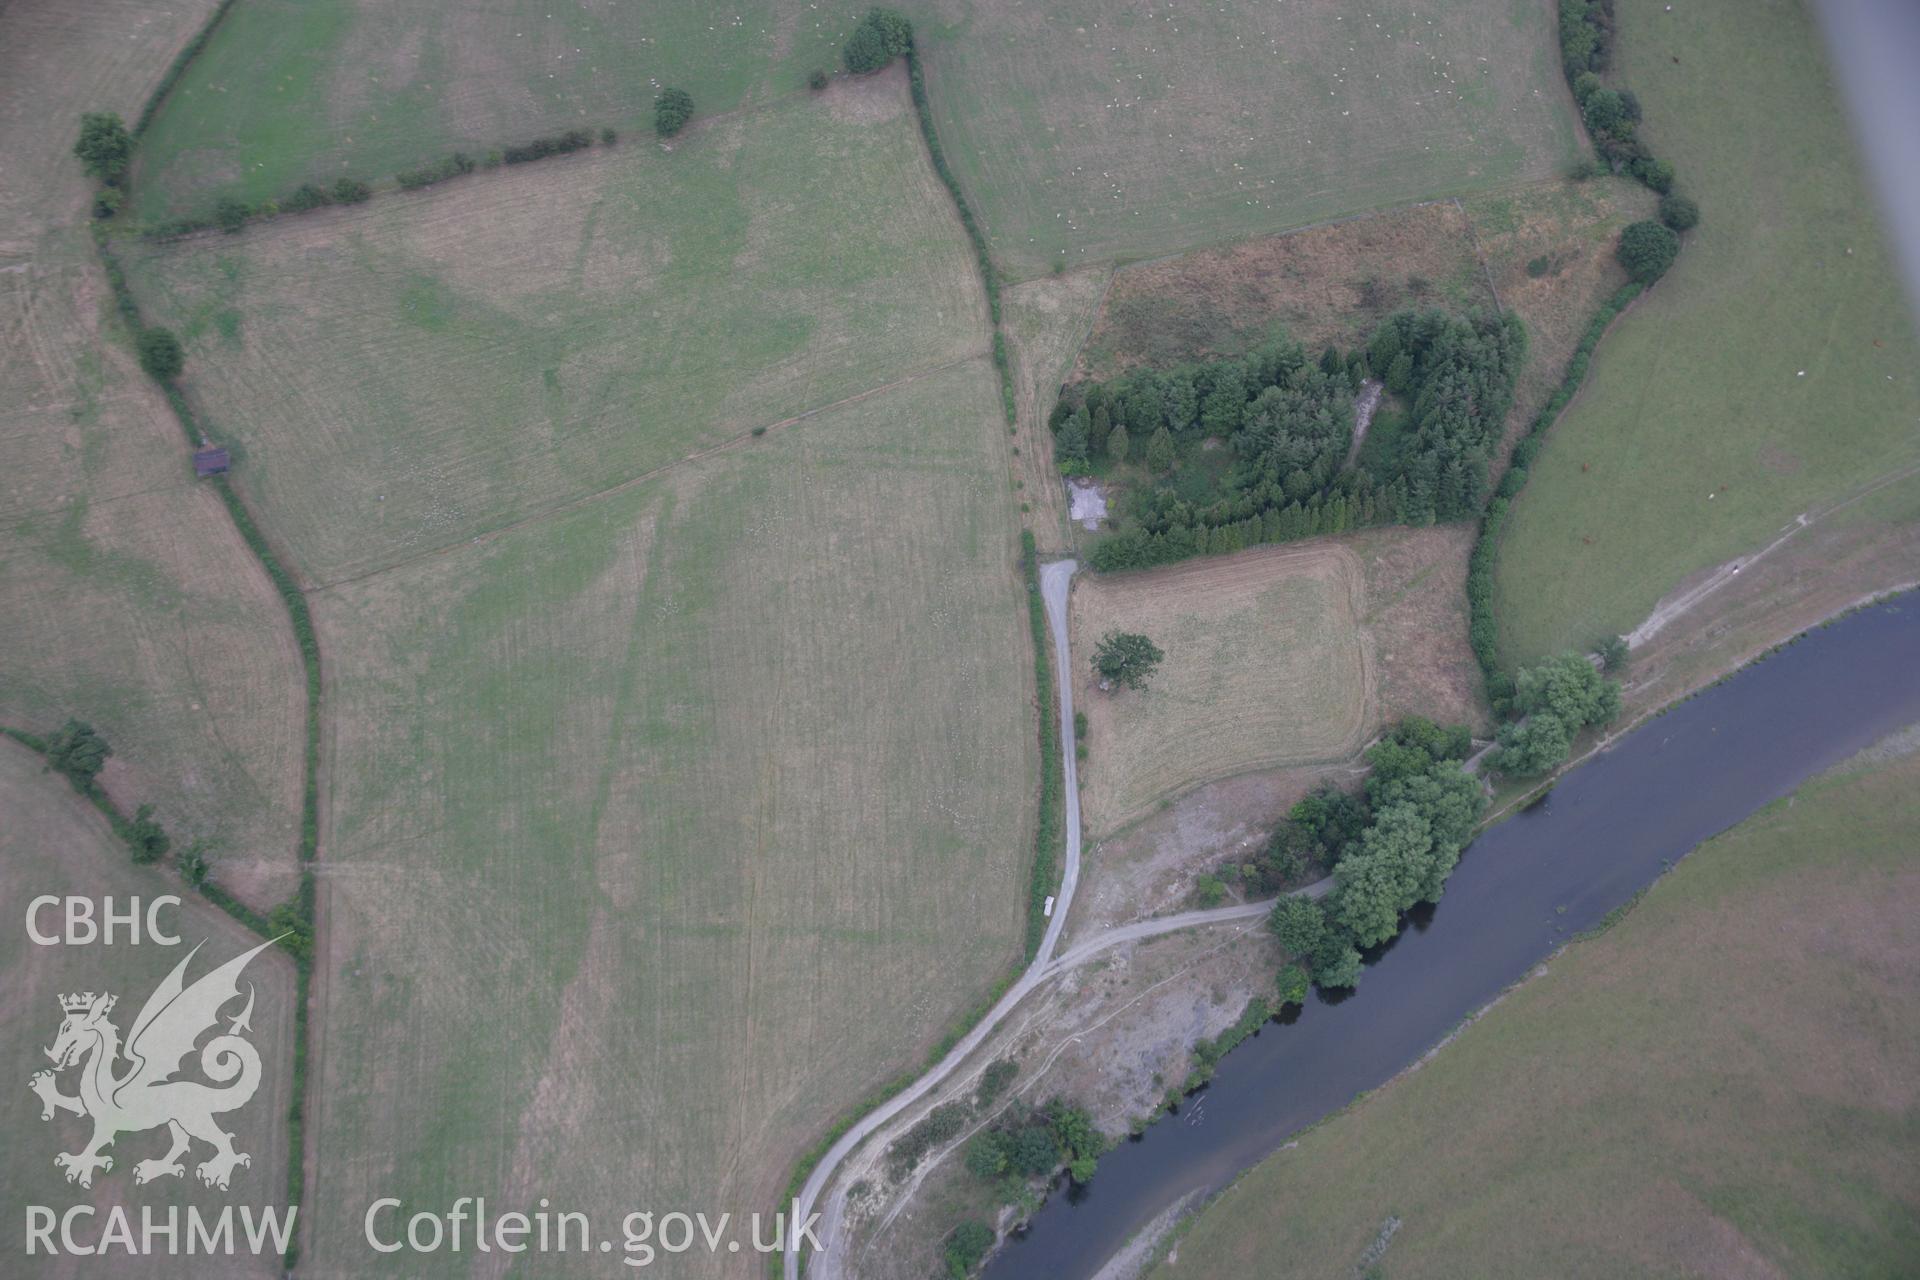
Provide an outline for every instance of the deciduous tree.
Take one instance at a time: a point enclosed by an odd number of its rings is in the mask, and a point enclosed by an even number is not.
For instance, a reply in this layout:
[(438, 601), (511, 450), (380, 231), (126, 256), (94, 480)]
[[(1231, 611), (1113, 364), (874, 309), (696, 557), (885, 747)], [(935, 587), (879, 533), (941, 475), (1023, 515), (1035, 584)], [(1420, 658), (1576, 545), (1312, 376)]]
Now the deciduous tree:
[(664, 138), (674, 136), (683, 129), (693, 115), (694, 105), (691, 95), (683, 89), (669, 87), (662, 89), (655, 99), (655, 127), (657, 135)]
[(870, 10), (856, 26), (843, 50), (843, 61), (848, 70), (855, 74), (866, 74), (880, 70), (911, 47), (912, 31), (910, 20), (896, 10), (876, 7)]
[(50, 767), (67, 777), (82, 790), (90, 792), (112, 749), (90, 723), (69, 719), (47, 744), (47, 756)]
[(79, 135), (73, 150), (87, 172), (104, 183), (115, 186), (124, 177), (132, 156), (133, 142), (120, 116), (111, 112), (83, 113)]
[(1656, 282), (1670, 267), (1678, 254), (1679, 242), (1674, 231), (1658, 222), (1643, 220), (1631, 224), (1622, 231), (1615, 255), (1634, 280), (1644, 283)]
[(1133, 690), (1142, 690), (1164, 657), (1164, 652), (1143, 634), (1110, 631), (1096, 645), (1092, 659), (1093, 669), (1104, 679)]
[(178, 376), (184, 368), (184, 351), (177, 337), (169, 330), (160, 326), (150, 326), (141, 330), (136, 341), (137, 354), (143, 370), (156, 380), (167, 382)]

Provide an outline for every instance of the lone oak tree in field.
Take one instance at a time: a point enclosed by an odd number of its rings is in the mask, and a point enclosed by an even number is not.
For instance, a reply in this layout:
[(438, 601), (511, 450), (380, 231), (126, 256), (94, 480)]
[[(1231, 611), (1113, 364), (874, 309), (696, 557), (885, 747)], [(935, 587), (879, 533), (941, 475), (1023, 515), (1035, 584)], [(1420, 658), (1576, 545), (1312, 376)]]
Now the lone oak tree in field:
[(1135, 690), (1143, 689), (1165, 655), (1145, 634), (1123, 633), (1115, 631), (1104, 636), (1096, 647), (1092, 659), (1093, 670), (1105, 680)]

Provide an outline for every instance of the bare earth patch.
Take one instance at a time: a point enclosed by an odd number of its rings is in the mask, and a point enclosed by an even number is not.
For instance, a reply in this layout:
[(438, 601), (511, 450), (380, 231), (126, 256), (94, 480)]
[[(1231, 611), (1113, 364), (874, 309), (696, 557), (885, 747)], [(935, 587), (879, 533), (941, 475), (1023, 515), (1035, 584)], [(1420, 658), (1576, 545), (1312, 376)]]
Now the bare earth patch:
[(1808, 514), (1808, 523), (1761, 554), (1742, 561), (1739, 572), (1720, 574), (1710, 592), (1699, 594), (1711, 572), (1680, 584), (1655, 614), (1664, 620), (1652, 634), (1635, 643), (1623, 683), (1628, 715), (1650, 711), (1695, 690), (1803, 630), (1879, 593), (1913, 587), (1920, 579), (1920, 475), (1910, 475), (1843, 506)]

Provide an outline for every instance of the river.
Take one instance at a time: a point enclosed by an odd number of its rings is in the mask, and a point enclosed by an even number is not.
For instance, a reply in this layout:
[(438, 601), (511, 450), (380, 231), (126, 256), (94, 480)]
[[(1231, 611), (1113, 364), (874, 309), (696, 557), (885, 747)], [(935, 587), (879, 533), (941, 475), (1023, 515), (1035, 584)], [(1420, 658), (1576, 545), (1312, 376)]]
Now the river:
[(1313, 998), (1288, 1024), (1271, 1024), (1224, 1059), (1211, 1086), (1136, 1139), (1107, 1154), (1089, 1186), (1054, 1196), (988, 1268), (993, 1280), (1069, 1280), (1091, 1276), (1140, 1229), (1185, 1195), (1215, 1192), (1301, 1130), (1394, 1076), (1573, 935), (1595, 925), (1693, 847), (1893, 731), (1920, 720), (1920, 594), (1908, 594), (1833, 622), (1651, 721), (1564, 777), (1544, 801), (1483, 833), (1466, 851), (1439, 906), (1421, 911), (1396, 940), (1371, 957), (1357, 991), (1342, 999)]

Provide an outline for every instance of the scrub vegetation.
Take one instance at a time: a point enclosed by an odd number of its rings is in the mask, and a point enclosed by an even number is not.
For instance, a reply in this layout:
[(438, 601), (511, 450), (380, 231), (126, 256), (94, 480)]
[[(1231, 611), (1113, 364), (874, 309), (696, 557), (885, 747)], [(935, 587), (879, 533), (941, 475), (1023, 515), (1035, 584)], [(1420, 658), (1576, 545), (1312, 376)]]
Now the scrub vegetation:
[(1479, 782), (1460, 766), (1471, 750), (1471, 735), (1464, 726), (1442, 727), (1418, 717), (1403, 721), (1365, 753), (1370, 769), (1363, 791), (1352, 794), (1326, 784), (1295, 805), (1271, 839), (1260, 870), (1282, 881), (1301, 864), (1329, 868), (1336, 882), (1332, 892), (1317, 900), (1288, 896), (1275, 905), (1269, 924), (1285, 951), (1323, 990), (1357, 986), (1362, 968), (1360, 950), (1385, 944), (1399, 932), (1402, 916), (1419, 903), (1436, 903), (1486, 804)]

